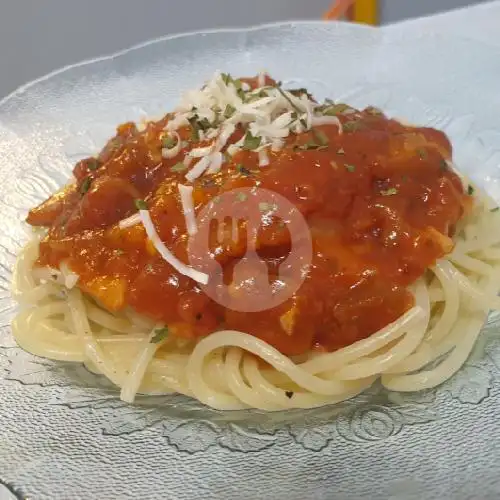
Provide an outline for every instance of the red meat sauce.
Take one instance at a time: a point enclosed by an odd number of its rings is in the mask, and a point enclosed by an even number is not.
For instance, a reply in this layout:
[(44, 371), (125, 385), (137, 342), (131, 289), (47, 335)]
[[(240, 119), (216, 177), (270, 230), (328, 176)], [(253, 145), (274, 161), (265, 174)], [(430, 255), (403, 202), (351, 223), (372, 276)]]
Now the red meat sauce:
[[(190, 149), (210, 143), (192, 141), (189, 126), (178, 131), (187, 145), (176, 158), (163, 159), (161, 139), (171, 114), (139, 131), (133, 123), (124, 123), (98, 156), (80, 161), (74, 168), (75, 181), (29, 212), (28, 224), (47, 227), (49, 232), (40, 245), (40, 256), (36, 265), (57, 268), (64, 261), (80, 276), (78, 287), (109, 311), (120, 311), (127, 307), (168, 325), (171, 334), (196, 339), (222, 328), (242, 330), (265, 341), (289, 356), (315, 349), (331, 351), (368, 337), (403, 314), (413, 305), (413, 296), (406, 290), (426, 269), (451, 250), (454, 226), (472, 203), (457, 175), (446, 166), (453, 149), (444, 133), (430, 128), (408, 127), (371, 108), (337, 116), (343, 125), (343, 135), (335, 125), (324, 125), (299, 135), (290, 134), (282, 151), (269, 152), (270, 165), (260, 168), (255, 151), (241, 151), (224, 163), (220, 172), (195, 179), (193, 194), (196, 212), (220, 194), (239, 187), (263, 187), (284, 196), (299, 209), (309, 225), (313, 246), (313, 259), (304, 281), (293, 296), (277, 307), (260, 312), (244, 313), (225, 308), (212, 301), (193, 280), (180, 274), (157, 253), (141, 224), (121, 230), (117, 222), (138, 212), (133, 200), (144, 199), (162, 241), (177, 257), (189, 264), (186, 248), (188, 237), (177, 185), (186, 182), (183, 172), (174, 167)], [(290, 237), (282, 222), (264, 215), (256, 244), (261, 258), (269, 264), (271, 282), (279, 280), (276, 263), (289, 251)], [(229, 270), (244, 254), (245, 246), (222, 242), (210, 248), (220, 264)], [(297, 148), (315, 139), (318, 130), (329, 140), (326, 147), (311, 150)], [(240, 139), (245, 131), (237, 129), (228, 145)]]

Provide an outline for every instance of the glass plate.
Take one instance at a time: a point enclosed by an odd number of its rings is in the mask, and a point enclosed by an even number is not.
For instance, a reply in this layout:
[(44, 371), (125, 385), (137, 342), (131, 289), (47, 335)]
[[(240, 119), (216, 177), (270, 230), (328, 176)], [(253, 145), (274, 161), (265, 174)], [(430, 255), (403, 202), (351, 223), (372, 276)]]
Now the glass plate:
[(230, 30), (183, 35), (160, 40), (109, 57), (64, 69), (19, 89), (0, 103), (0, 439), (0, 497), (41, 499), (208, 498), (347, 499), (500, 498), (499, 480), (500, 348), (495, 339), (499, 330), (497, 318), (491, 316), (475, 352), (459, 374), (438, 389), (412, 395), (389, 394), (376, 387), (357, 398), (334, 407), (269, 414), (255, 411), (221, 413), (181, 396), (141, 398), (133, 405), (122, 403), (112, 385), (77, 364), (56, 363), (29, 355), (15, 346), (8, 327), (15, 307), (8, 291), (15, 255), (27, 237), (21, 222), (29, 209), (65, 182), (75, 161), (98, 151), (120, 122), (160, 115), (174, 106), (182, 90), (199, 85), (217, 69), (248, 76), (264, 68), (283, 82), (310, 89), (319, 98), (330, 97), (361, 106), (371, 104), (408, 121), (444, 129), (454, 142), (457, 164), (500, 202), (499, 50), (474, 42), (429, 35), (393, 33), (345, 24), (291, 23), (244, 30)]

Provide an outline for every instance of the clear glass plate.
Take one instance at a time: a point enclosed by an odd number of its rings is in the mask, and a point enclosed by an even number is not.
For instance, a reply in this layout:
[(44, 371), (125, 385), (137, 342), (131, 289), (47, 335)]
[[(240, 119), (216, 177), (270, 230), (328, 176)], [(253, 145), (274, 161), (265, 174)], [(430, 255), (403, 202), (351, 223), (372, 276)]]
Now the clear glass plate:
[(77, 364), (56, 363), (29, 355), (14, 345), (9, 326), (14, 310), (9, 288), (14, 257), (26, 238), (22, 223), (27, 211), (65, 182), (75, 161), (98, 151), (120, 122), (160, 115), (174, 106), (182, 90), (199, 85), (217, 69), (248, 76), (264, 68), (281, 81), (310, 89), (318, 98), (333, 97), (359, 106), (372, 104), (399, 118), (444, 129), (453, 140), (458, 166), (500, 202), (499, 50), (473, 42), (423, 34), (406, 35), (344, 24), (291, 23), (246, 30), (230, 30), (178, 36), (159, 40), (110, 57), (67, 68), (23, 87), (0, 102), (0, 498), (64, 499), (187, 498), (321, 498), (352, 499), (499, 498), (500, 450), (498, 442), (500, 403), (500, 346), (496, 341), (500, 329), (496, 315), (490, 318), (475, 352), (459, 374), (436, 390), (412, 395), (389, 394), (376, 387), (355, 399), (333, 407), (270, 414), (254, 411), (222, 413), (181, 396), (140, 398), (134, 406), (122, 403), (112, 385)]

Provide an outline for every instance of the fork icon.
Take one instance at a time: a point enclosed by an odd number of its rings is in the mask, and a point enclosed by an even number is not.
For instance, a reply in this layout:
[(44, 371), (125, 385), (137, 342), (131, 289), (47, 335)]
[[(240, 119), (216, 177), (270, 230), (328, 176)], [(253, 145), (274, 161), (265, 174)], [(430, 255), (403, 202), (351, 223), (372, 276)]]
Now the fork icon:
[[(207, 204), (197, 216), (198, 232), (189, 239), (188, 250), (189, 260), (194, 267), (203, 268), (209, 275), (209, 285), (201, 285), (205, 293), (218, 303), (229, 309), (242, 312), (255, 312), (270, 309), (282, 303), (294, 294), (305, 278), (306, 274), (304, 270), (312, 261), (312, 245), (308, 225), (299, 210), (290, 202), (279, 194), (265, 189), (241, 188), (226, 192)], [(287, 245), (289, 252), (280, 262), (279, 266), (270, 268), (270, 261), (264, 258), (263, 251), (280, 246), (275, 242), (266, 241), (259, 231), (265, 227), (266, 231), (275, 227), (275, 220), (281, 220), (288, 230)], [(282, 276), (282, 270), (286, 270), (286, 276)]]
[(253, 302), (261, 302), (264, 298), (269, 299), (268, 295), (273, 293), (270, 287), (270, 274), (268, 265), (259, 255), (257, 249), (257, 242), (260, 219), (257, 224), (253, 217), (247, 220), (237, 219), (230, 217), (223, 220), (215, 219), (216, 225), (217, 245), (229, 250), (238, 258), (236, 262), (231, 268), (232, 272), (231, 282), (228, 286), (228, 293), (232, 300), (244, 299), (247, 303), (247, 307), (254, 308)]

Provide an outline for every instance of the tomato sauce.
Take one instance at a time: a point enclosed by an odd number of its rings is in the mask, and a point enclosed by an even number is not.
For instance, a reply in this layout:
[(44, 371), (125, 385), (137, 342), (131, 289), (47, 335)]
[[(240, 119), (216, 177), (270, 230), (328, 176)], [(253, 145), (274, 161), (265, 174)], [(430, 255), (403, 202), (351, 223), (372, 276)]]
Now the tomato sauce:
[[(371, 108), (337, 115), (344, 128), (341, 135), (336, 125), (323, 125), (303, 134), (288, 136), (283, 150), (269, 153), (270, 165), (260, 168), (256, 152), (241, 151), (224, 163), (217, 174), (202, 176), (193, 182), (196, 212), (220, 194), (238, 187), (262, 187), (283, 195), (301, 211), (310, 228), (313, 245), (313, 261), (299, 290), (280, 306), (262, 312), (242, 313), (221, 307), (204, 294), (196, 282), (180, 274), (159, 256), (141, 224), (121, 230), (117, 222), (136, 213), (134, 199), (145, 199), (159, 235), (168, 248), (186, 263), (186, 227), (177, 185), (186, 181), (179, 164), (188, 150), (209, 143), (192, 141), (188, 126), (178, 131), (186, 145), (178, 156), (167, 160), (161, 156), (161, 135), (170, 115), (140, 131), (131, 122), (120, 127), (98, 157), (82, 160), (73, 168), (76, 181), (31, 211), (27, 220), (31, 225), (48, 227), (48, 234), (41, 243), (38, 266), (58, 267), (64, 260), (80, 277), (78, 286), (108, 310), (118, 311), (128, 307), (168, 325), (172, 334), (195, 339), (222, 328), (240, 329), (264, 340), (289, 356), (316, 348), (331, 351), (369, 336), (413, 307), (413, 296), (406, 290), (431, 264), (451, 250), (455, 225), (471, 201), (456, 174), (447, 167), (453, 150), (446, 136), (437, 130), (406, 126)], [(289, 248), (289, 238), (278, 222), (263, 218), (257, 245), (263, 260), (267, 260), (270, 268)], [(213, 252), (228, 269), (244, 254), (244, 248), (222, 246)], [(327, 146), (310, 150), (302, 147), (319, 132), (327, 139)], [(229, 142), (234, 144), (244, 133), (238, 129)], [(273, 274), (270, 281), (281, 279)]]

